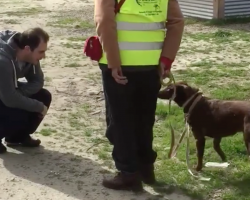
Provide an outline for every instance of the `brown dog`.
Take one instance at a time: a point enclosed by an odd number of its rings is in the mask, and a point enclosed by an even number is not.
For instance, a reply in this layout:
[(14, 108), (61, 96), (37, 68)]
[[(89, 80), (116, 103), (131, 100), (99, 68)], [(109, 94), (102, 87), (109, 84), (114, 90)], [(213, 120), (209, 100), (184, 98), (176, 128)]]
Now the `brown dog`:
[[(198, 89), (190, 86), (184, 82), (179, 82), (175, 84), (176, 90), (176, 94), (173, 100), (179, 107), (183, 107), (184, 114), (186, 115), (188, 124), (190, 125), (191, 129), (196, 140), (196, 145), (198, 161), (196, 168), (197, 172), (201, 170), (203, 165), (203, 159), (205, 144), (205, 136), (209, 137), (214, 139), (213, 144), (214, 149), (218, 154), (221, 157), (222, 161), (226, 161), (226, 157), (220, 147), (221, 138), (234, 135), (238, 132), (244, 132), (244, 139), (247, 150), (248, 156), (250, 156), (250, 102), (242, 101), (230, 101), (222, 100), (210, 99), (206, 97), (202, 96)], [(172, 84), (159, 92), (158, 97), (160, 99), (171, 99), (174, 93), (174, 85)]]

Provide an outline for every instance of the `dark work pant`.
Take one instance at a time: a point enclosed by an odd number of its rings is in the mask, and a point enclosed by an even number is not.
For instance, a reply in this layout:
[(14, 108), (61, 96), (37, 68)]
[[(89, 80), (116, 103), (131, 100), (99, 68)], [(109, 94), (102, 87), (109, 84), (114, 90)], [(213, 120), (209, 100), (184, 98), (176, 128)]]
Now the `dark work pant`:
[(128, 84), (123, 85), (116, 83), (109, 69), (103, 69), (102, 71), (104, 91), (106, 100), (106, 111), (109, 122), (107, 128), (106, 135), (111, 143), (114, 145), (112, 155), (115, 162), (116, 168), (120, 171), (128, 172), (132, 173), (137, 171), (141, 165), (153, 164), (156, 160), (157, 154), (153, 149), (153, 128), (155, 120), (155, 113), (157, 101), (157, 96), (161, 86), (157, 69), (148, 71), (122, 72), (128, 79)]
[[(0, 101), (0, 139), (4, 138), (4, 136), (6, 140), (10, 142), (21, 142), (26, 139), (29, 135), (34, 133), (42, 121), (43, 119), (40, 113), (30, 112), (23, 110), (20, 109), (7, 107)], [(51, 93), (47, 90), (42, 88), (39, 92), (31, 96), (30, 97), (30, 98), (35, 99), (41, 102), (43, 102), (43, 104), (49, 108), (52, 100)]]
[[(111, 129), (112, 128), (107, 128), (109, 127), (111, 122), (110, 121), (110, 117), (111, 119), (109, 108), (109, 104), (107, 100), (107, 98), (108, 98), (105, 90), (104, 83), (103, 85), (104, 100), (105, 102), (105, 114), (106, 126), (107, 126), (106, 130), (106, 134), (105, 134), (111, 144), (113, 144)], [(105, 78), (105, 74), (102, 70), (102, 80), (103, 82)]]

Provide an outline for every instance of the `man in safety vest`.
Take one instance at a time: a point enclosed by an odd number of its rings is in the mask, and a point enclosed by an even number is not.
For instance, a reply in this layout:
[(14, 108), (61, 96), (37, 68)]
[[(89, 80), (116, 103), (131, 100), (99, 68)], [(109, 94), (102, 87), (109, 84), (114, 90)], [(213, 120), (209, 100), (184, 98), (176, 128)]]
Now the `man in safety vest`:
[(155, 120), (155, 113), (157, 102), (157, 95), (161, 87), (160, 78), (167, 77), (177, 53), (181, 42), (184, 25), (184, 20), (177, 0), (125, 0), (118, 13), (115, 15), (114, 8), (120, 0), (95, 0), (95, 18), (96, 28), (103, 50), (103, 57), (99, 60), (99, 65), (102, 72), (103, 85), (109, 117), (108, 115), (109, 120), (106, 135), (111, 143), (114, 145), (112, 155), (116, 167), (119, 172), (114, 178), (103, 180), (103, 185), (108, 188), (119, 190), (133, 190), (138, 191), (142, 190), (142, 182), (149, 184), (155, 183), (154, 164), (158, 154), (153, 150), (153, 128)]

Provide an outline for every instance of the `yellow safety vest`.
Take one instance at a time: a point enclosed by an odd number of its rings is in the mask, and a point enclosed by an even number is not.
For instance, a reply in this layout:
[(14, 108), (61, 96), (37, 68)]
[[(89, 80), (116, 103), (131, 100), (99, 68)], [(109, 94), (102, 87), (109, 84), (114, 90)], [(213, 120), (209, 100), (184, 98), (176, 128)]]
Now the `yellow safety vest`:
[[(119, 13), (117, 13), (116, 17), (118, 36), (118, 41), (122, 66), (158, 65), (161, 52), (165, 36), (166, 31), (165, 26), (167, 17), (168, 5), (168, 0), (126, 0), (122, 6)], [(107, 60), (104, 52), (103, 56), (99, 62), (103, 64), (107, 64)]]

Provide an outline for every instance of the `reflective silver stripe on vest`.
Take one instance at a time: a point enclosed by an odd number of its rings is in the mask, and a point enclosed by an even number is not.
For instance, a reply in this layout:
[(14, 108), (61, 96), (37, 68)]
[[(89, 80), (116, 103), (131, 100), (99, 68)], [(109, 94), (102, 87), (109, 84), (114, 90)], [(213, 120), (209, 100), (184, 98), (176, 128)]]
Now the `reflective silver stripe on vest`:
[(121, 21), (117, 22), (117, 30), (130, 30), (139, 31), (154, 30), (165, 29), (165, 23), (163, 22), (146, 23), (142, 23), (126, 22), (119, 22)]
[(163, 42), (119, 42), (119, 46), (120, 50), (157, 50), (162, 49), (163, 45)]

